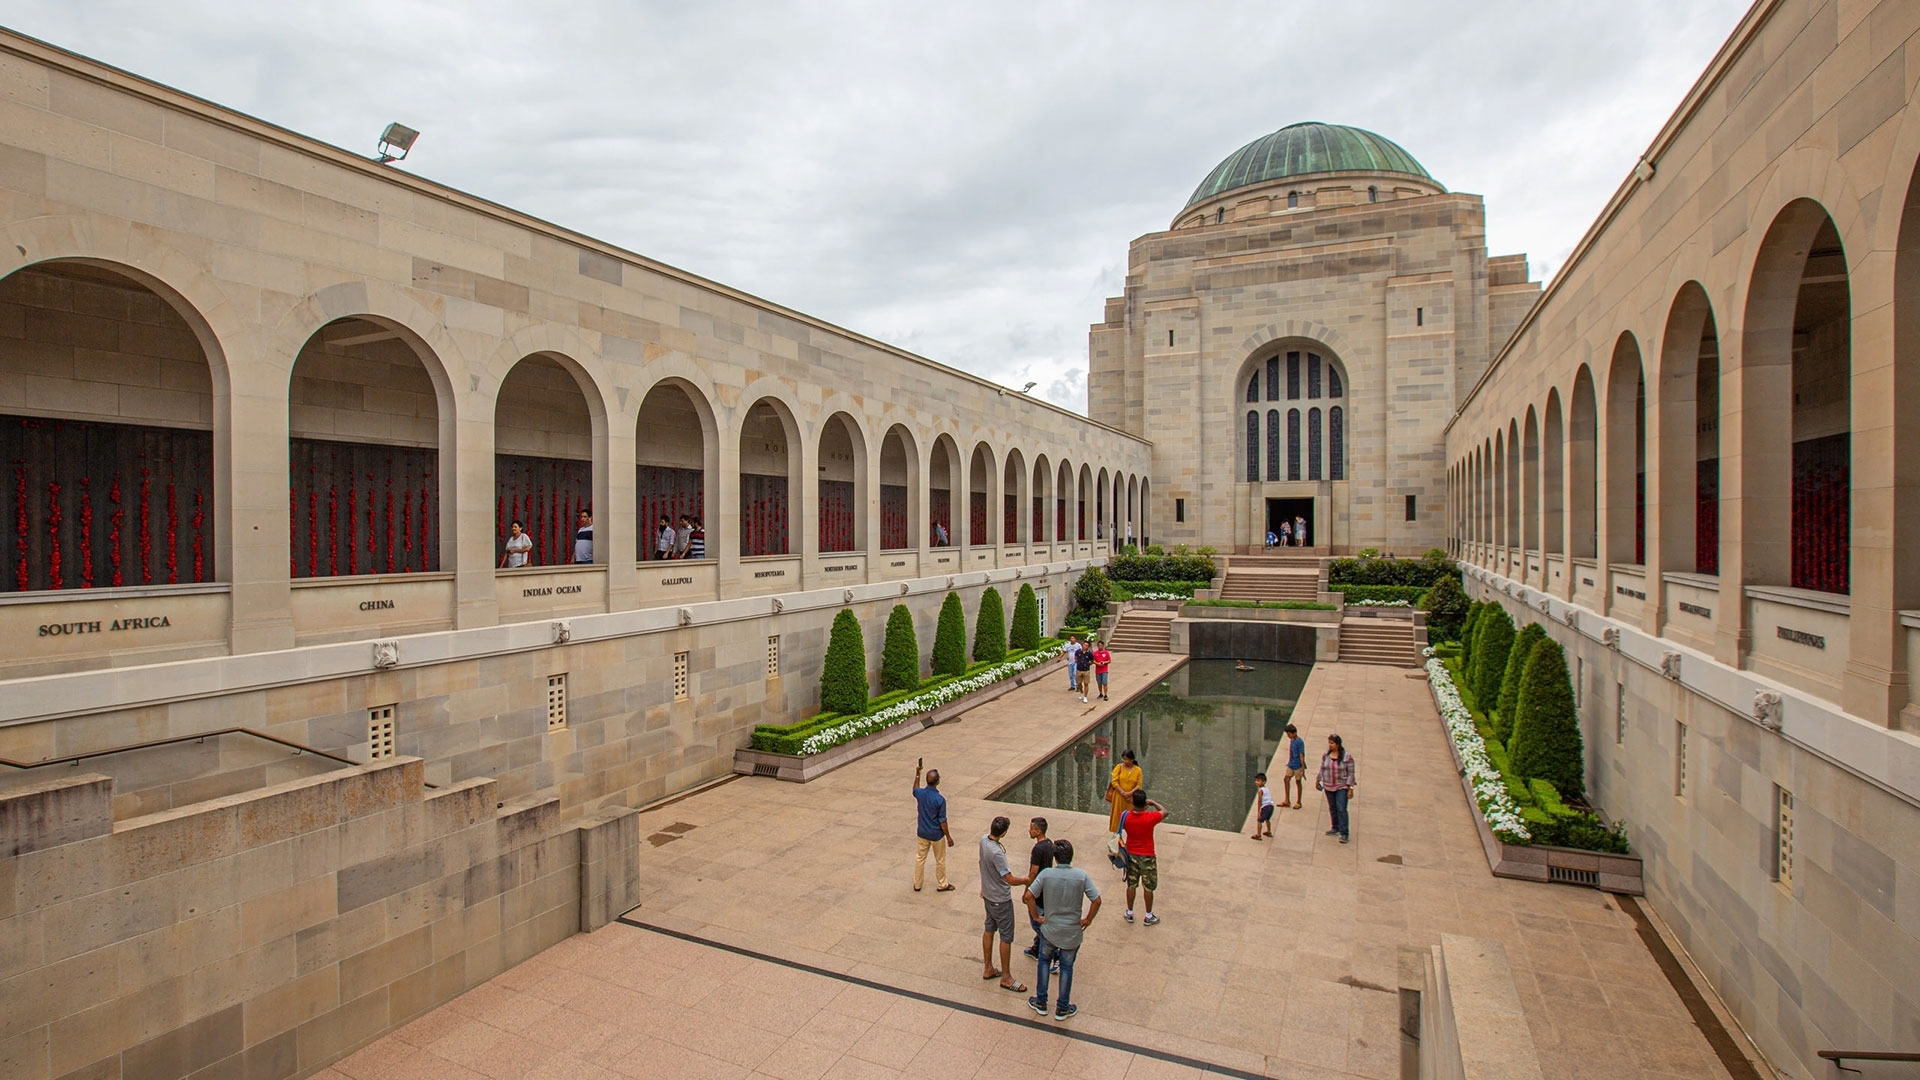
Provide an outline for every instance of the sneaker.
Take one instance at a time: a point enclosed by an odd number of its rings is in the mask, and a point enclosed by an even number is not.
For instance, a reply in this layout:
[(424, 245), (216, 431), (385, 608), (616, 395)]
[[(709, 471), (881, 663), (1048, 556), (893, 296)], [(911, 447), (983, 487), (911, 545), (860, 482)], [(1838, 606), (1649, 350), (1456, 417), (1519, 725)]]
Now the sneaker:
[(1341, 844), (1345, 844), (1349, 843), (1349, 837), (1346, 835), (1341, 835), (1339, 839)]
[(1023, 952), (1026, 957), (1037, 960), (1038, 958), (1037, 948), (1033, 946), (1028, 946)]
[(1160, 918), (1155, 914), (1150, 912), (1145, 915), (1143, 922), (1146, 925), (1154, 925), (1160, 923)]
[(1078, 1010), (1077, 1005), (1070, 1004), (1060, 1007), (1053, 1015), (1054, 1020), (1059, 1021), (1065, 1021), (1076, 1015)]
[(1080, 703), (1087, 703), (1088, 700), (1086, 696), (1082, 695), (1079, 698)]
[(1050, 962), (1050, 974), (1057, 975), (1060, 971), (1060, 961), (1056, 958)]
[(1043, 1017), (1047, 1015), (1049, 1011), (1048, 1004), (1045, 1000), (1036, 996), (1028, 999), (1029, 1007), (1035, 1012)]
[(1324, 835), (1333, 836), (1338, 835), (1338, 830), (1334, 829), (1328, 829)]
[(1132, 923), (1136, 920), (1132, 909), (1128, 909), (1123, 912), (1123, 920), (1128, 923)]

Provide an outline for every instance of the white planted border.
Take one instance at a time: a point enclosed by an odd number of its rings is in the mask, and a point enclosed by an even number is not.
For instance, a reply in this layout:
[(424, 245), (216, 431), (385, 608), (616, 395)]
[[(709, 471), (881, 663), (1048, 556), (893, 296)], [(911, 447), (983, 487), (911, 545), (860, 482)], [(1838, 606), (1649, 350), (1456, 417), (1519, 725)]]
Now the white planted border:
[(1376, 600), (1364, 599), (1362, 600), (1345, 602), (1345, 606), (1350, 607), (1406, 608), (1412, 608), (1412, 603), (1406, 600)]
[(1057, 657), (1064, 651), (1064, 643), (1035, 651), (1017, 660), (1003, 662), (971, 676), (960, 678), (929, 691), (913, 695), (882, 709), (817, 732), (801, 742), (798, 756), (810, 756), (884, 729), (1031, 669)]
[(1484, 820), (1497, 838), (1508, 843), (1526, 843), (1531, 837), (1500, 773), (1493, 767), (1484, 742), (1447, 669), (1431, 646), (1424, 650), (1427, 676), (1440, 712), (1456, 749), (1463, 771), (1475, 795)]

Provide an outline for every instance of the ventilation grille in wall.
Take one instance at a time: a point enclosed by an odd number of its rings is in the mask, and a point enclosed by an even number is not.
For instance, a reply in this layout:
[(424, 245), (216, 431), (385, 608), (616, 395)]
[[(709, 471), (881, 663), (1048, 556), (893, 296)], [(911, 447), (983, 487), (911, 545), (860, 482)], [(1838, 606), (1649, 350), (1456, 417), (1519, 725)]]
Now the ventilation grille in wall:
[(689, 652), (681, 651), (674, 654), (673, 669), (673, 681), (674, 701), (685, 700), (689, 697)]
[(392, 704), (368, 710), (368, 730), (369, 760), (377, 760), (395, 757), (396, 751), (395, 724), (394, 716), (395, 708)]
[(780, 674), (779, 659), (780, 638), (778, 634), (767, 637), (767, 665), (766, 674), (769, 679), (778, 678)]
[(1786, 789), (1776, 787), (1777, 816), (1776, 843), (1776, 879), (1784, 886), (1791, 888), (1793, 882), (1794, 862), (1794, 796)]
[(1549, 882), (1596, 886), (1600, 883), (1598, 871), (1572, 868), (1554, 865), (1548, 865)]
[(547, 724), (549, 731), (567, 727), (567, 673), (562, 673), (548, 676), (546, 693), (547, 711)]

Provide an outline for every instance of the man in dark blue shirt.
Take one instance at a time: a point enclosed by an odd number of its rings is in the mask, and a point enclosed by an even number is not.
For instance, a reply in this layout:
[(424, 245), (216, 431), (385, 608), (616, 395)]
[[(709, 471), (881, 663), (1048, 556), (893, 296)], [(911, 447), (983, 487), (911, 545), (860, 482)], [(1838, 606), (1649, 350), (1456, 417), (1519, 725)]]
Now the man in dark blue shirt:
[(947, 825), (946, 799), (938, 792), (939, 774), (937, 770), (926, 771), (924, 787), (921, 782), (923, 761), (917, 761), (913, 793), (917, 806), (917, 851), (914, 870), (913, 887), (916, 892), (922, 889), (926, 859), (930, 849), (934, 852), (937, 892), (953, 891), (954, 887), (946, 877), (946, 850), (954, 844)]

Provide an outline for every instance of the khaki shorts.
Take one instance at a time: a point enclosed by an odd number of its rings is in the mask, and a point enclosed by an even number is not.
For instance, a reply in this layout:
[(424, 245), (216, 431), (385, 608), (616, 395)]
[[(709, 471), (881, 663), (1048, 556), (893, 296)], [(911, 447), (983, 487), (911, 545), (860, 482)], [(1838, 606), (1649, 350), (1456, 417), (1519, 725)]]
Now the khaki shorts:
[(1128, 855), (1127, 860), (1125, 883), (1128, 888), (1143, 888), (1149, 891), (1156, 891), (1158, 883), (1156, 856), (1146, 856)]
[(1299, 768), (1289, 768), (1286, 772), (1287, 779), (1297, 777), (1303, 778), (1306, 771), (1305, 767)]

